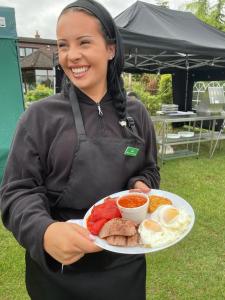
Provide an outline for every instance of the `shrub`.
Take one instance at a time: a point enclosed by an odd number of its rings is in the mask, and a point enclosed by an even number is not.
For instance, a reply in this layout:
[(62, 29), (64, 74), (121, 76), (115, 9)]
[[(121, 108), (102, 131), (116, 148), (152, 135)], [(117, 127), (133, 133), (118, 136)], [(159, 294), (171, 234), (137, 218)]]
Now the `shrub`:
[(42, 84), (38, 84), (35, 89), (31, 90), (30, 90), (26, 93), (24, 99), (25, 97), (25, 107), (27, 107), (33, 102), (38, 100), (49, 96), (53, 94), (54, 90)]
[(161, 76), (159, 84), (159, 88), (158, 92), (159, 96), (160, 94), (161, 102), (167, 104), (171, 104), (173, 103), (172, 86), (172, 79), (170, 74), (161, 75)]
[(140, 99), (145, 105), (147, 109), (151, 114), (155, 114), (159, 110), (161, 109), (161, 104), (163, 103), (168, 104), (173, 103), (172, 86), (172, 78), (170, 74), (161, 75), (149, 74), (136, 75), (132, 75), (132, 85), (130, 85), (128, 74), (125, 73), (124, 76), (125, 87), (129, 90), (136, 92)]
[(140, 82), (133, 82), (132, 85), (132, 91), (136, 92), (141, 101), (142, 101), (147, 109), (152, 115), (156, 113), (160, 108), (161, 104), (160, 95), (150, 95), (150, 93), (146, 91), (145, 90), (143, 86)]
[(145, 90), (149, 92), (152, 95), (156, 95), (158, 91), (159, 80), (159, 76), (158, 76), (155, 74), (143, 74), (141, 78), (141, 83), (143, 83), (145, 87)]

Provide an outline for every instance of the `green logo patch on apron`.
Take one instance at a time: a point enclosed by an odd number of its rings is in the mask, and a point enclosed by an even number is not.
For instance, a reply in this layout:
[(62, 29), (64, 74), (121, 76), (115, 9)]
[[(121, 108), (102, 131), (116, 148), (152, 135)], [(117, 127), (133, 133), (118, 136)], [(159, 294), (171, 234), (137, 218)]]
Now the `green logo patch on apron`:
[(124, 154), (124, 155), (129, 156), (133, 156), (133, 157), (137, 156), (138, 152), (139, 152), (139, 148), (136, 148), (128, 146), (125, 151)]

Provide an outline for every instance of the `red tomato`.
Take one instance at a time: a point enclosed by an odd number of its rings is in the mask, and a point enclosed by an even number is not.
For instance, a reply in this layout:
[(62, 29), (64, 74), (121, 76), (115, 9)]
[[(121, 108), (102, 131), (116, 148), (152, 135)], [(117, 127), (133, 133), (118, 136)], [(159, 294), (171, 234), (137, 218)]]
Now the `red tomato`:
[(89, 231), (93, 234), (98, 235), (101, 229), (106, 222), (114, 218), (121, 218), (121, 214), (117, 206), (115, 199), (109, 197), (104, 200), (104, 203), (94, 206), (90, 215), (87, 220), (87, 227)]
[(95, 222), (93, 222), (89, 220), (91, 218), (88, 218), (87, 223), (87, 227), (90, 232), (95, 235), (98, 235), (100, 231), (103, 226), (108, 220), (106, 219), (101, 219)]
[(91, 214), (92, 218), (91, 219), (92, 221), (96, 221), (100, 219), (105, 218), (109, 220), (113, 218), (120, 218), (121, 216), (120, 212), (115, 201), (107, 200), (107, 201), (94, 207), (92, 210)]

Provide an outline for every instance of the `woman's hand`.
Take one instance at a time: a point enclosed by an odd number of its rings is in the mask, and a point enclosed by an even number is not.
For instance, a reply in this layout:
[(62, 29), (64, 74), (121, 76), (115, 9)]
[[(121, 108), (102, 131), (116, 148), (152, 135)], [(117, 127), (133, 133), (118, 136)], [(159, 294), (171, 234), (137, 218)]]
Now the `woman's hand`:
[(81, 258), (87, 253), (98, 252), (103, 250), (97, 246), (93, 242), (93, 238), (88, 231), (84, 228), (76, 224), (64, 222), (55, 222), (48, 227), (44, 235), (44, 248), (47, 253), (59, 262), (64, 265), (68, 265), (73, 263), (77, 261)]
[(134, 185), (134, 188), (129, 191), (136, 192), (134, 191), (138, 192), (149, 193), (151, 189), (143, 182), (141, 181), (136, 181)]

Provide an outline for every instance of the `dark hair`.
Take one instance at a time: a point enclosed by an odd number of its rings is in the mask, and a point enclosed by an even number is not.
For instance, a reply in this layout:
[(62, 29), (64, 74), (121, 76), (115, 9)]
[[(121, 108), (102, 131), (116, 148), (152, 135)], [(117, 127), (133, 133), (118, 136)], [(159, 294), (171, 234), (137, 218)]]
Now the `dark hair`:
[[(126, 120), (126, 92), (124, 88), (124, 84), (121, 75), (123, 70), (124, 64), (124, 51), (119, 31), (112, 17), (106, 9), (99, 3), (95, 1), (91, 0), (77, 0), (64, 8), (59, 17), (59, 18), (65, 13), (69, 10), (77, 11), (82, 11), (93, 16), (100, 22), (103, 36), (107, 44), (115, 44), (115, 55), (113, 59), (108, 61), (107, 81), (108, 91), (113, 99), (113, 103), (118, 115), (120, 121)], [(64, 73), (62, 85), (62, 90), (65, 95), (68, 95), (68, 91), (71, 85), (71, 83)]]

